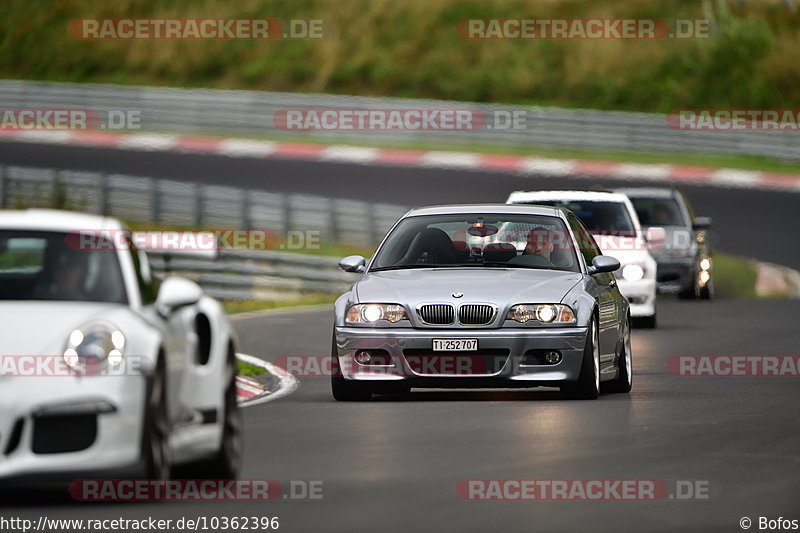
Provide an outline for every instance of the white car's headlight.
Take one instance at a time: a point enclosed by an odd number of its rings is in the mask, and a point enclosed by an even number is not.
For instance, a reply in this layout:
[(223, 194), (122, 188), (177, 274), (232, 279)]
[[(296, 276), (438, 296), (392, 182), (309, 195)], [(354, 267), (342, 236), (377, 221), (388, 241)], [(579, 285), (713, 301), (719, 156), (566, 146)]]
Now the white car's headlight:
[(569, 306), (561, 304), (519, 304), (512, 307), (509, 311), (507, 316), (507, 320), (514, 320), (520, 323), (525, 323), (532, 320), (536, 320), (542, 323), (570, 323), (575, 322), (575, 316), (573, 311)]
[(637, 281), (641, 280), (644, 276), (645, 272), (645, 268), (638, 264), (628, 264), (623, 267), (622, 271), (622, 275), (625, 280), (630, 281)]
[(65, 362), (72, 368), (79, 368), (83, 366), (83, 362), (99, 363), (107, 360), (110, 365), (117, 366), (122, 360), (126, 343), (125, 335), (117, 327), (105, 322), (92, 322), (74, 330), (70, 333), (64, 353)]
[(350, 307), (347, 313), (346, 319), (346, 323), (351, 324), (369, 324), (377, 322), (380, 320), (385, 320), (391, 323), (395, 323), (401, 320), (407, 320), (405, 309), (402, 305), (396, 304), (387, 304), (371, 303), (369, 304), (356, 304)]

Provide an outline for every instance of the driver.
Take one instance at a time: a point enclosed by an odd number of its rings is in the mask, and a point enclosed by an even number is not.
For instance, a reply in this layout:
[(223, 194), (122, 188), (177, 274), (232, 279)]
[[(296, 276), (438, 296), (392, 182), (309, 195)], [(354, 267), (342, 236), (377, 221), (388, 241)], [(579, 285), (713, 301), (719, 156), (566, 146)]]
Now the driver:
[(64, 248), (54, 252), (43, 275), (42, 282), (36, 289), (36, 295), (38, 299), (58, 300), (82, 300), (86, 298), (86, 294), (84, 290), (84, 283), (88, 270), (86, 259), (88, 254), (74, 251)]
[(535, 228), (529, 231), (525, 252), (527, 254), (536, 255), (546, 260), (551, 263), (551, 257), (554, 250), (554, 246), (550, 231), (543, 228)]

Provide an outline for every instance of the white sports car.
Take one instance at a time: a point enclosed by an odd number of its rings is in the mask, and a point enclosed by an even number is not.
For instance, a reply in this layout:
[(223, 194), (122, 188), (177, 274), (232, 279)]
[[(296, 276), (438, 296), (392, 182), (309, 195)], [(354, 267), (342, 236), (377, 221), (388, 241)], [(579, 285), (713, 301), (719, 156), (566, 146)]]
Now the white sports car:
[(618, 259), (622, 266), (617, 273), (620, 293), (629, 300), (632, 318), (641, 326), (651, 328), (656, 327), (656, 278), (657, 264), (649, 249), (663, 246), (664, 228), (649, 228), (647, 234), (643, 231), (632, 203), (625, 195), (608, 192), (555, 190), (551, 191), (515, 191), (508, 197), (507, 204), (532, 204), (562, 207), (570, 210), (576, 214), (590, 231), (603, 253)]
[[(157, 289), (144, 251), (133, 249), (126, 229), (115, 219), (50, 210), (0, 211), (0, 443), (0, 484), (13, 485), (32, 482), (63, 482), (79, 477), (133, 476), (163, 479), (169, 477), (173, 464), (187, 463), (195, 477), (236, 477), (241, 463), (241, 421), (235, 386), (236, 365), (233, 332), (219, 303), (204, 294), (199, 286), (185, 278), (167, 277)], [(89, 234), (85, 241), (76, 237)]]

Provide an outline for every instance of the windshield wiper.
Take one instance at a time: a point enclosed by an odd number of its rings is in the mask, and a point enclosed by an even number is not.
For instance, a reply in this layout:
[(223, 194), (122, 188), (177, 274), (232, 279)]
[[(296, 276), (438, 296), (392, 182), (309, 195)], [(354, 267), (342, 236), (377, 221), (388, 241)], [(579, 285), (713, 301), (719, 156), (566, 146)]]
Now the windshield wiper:
[(370, 269), (370, 272), (376, 272), (392, 270), (412, 269), (433, 268), (446, 268), (460, 265), (446, 264), (418, 263), (411, 263), (413, 264), (393, 265), (394, 266), (379, 267)]

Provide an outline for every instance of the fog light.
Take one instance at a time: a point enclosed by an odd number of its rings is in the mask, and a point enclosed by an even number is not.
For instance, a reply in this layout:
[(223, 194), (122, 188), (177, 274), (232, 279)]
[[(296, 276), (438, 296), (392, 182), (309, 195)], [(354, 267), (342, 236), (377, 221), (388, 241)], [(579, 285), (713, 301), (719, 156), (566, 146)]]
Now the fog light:
[(700, 273), (699, 278), (699, 282), (701, 286), (705, 286), (709, 280), (710, 276), (709, 272), (704, 270)]
[(545, 360), (550, 364), (556, 364), (560, 362), (562, 358), (561, 354), (559, 352), (555, 351), (549, 351), (545, 353)]
[(367, 351), (361, 350), (356, 352), (355, 356), (355, 360), (360, 364), (367, 364), (371, 361), (371, 357), (369, 352)]
[(622, 270), (622, 274), (623, 278), (629, 281), (638, 281), (642, 279), (644, 275), (644, 269), (640, 265), (634, 264), (627, 264)]

